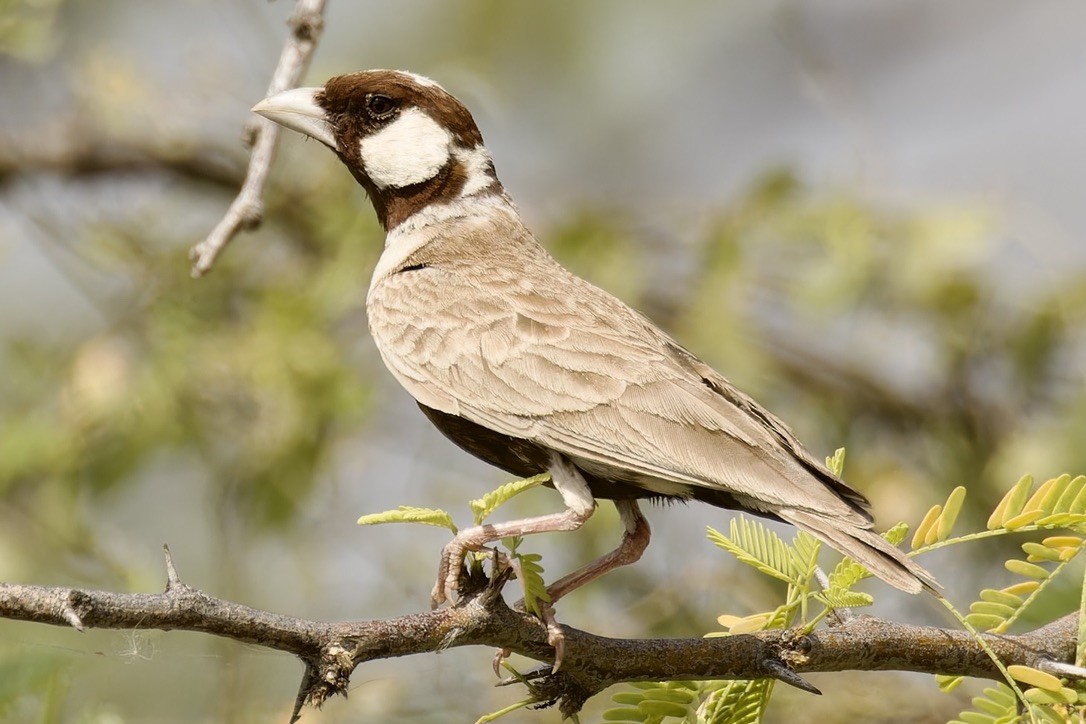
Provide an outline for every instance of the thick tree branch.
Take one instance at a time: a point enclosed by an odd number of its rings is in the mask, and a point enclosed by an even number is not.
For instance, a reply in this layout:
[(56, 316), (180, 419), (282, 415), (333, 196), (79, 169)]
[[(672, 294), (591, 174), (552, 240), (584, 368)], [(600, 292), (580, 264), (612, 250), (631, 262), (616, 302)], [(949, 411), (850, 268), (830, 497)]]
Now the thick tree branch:
[[(489, 583), (479, 575), (468, 579), (463, 601), (455, 607), (384, 620), (327, 623), (274, 614), (209, 596), (181, 582), (167, 554), (168, 585), (161, 594), (132, 594), (0, 583), (0, 618), (86, 628), (185, 630), (198, 631), (295, 654), (307, 666), (295, 710), (295, 719), (303, 704), (320, 705), (330, 695), (346, 692), (351, 673), (361, 662), (438, 651), (446, 648), (477, 645), (509, 650), (544, 662), (552, 660), (545, 627), (532, 616), (508, 607), (499, 593), (508, 573)], [(970, 635), (963, 631), (905, 624), (859, 616), (843, 624), (804, 635), (791, 631), (770, 631), (719, 638), (623, 640), (599, 636), (565, 626), (565, 658), (558, 674), (544, 666), (530, 677), (534, 694), (542, 701), (556, 701), (565, 715), (578, 711), (587, 699), (615, 683), (631, 681), (776, 678), (815, 692), (797, 673), (854, 670), (878, 671), (899, 670), (999, 679), (998, 671)], [(1077, 625), (1074, 613), (1024, 635), (986, 635), (987, 642), (1006, 664), (1023, 664), (1073, 678), (1086, 673), (1073, 665)]]
[[(220, 252), (240, 230), (255, 228), (262, 220), (264, 191), (278, 144), (280, 126), (262, 118), (253, 118), (246, 128), (246, 136), (252, 146), (250, 162), (242, 188), (222, 219), (204, 241), (194, 247), (189, 254), (193, 262), (192, 275), (198, 278), (209, 270)], [(269, 96), (295, 87), (308, 65), (323, 27), (324, 0), (298, 0), (289, 22), (292, 31), (284, 47), (266, 95)]]

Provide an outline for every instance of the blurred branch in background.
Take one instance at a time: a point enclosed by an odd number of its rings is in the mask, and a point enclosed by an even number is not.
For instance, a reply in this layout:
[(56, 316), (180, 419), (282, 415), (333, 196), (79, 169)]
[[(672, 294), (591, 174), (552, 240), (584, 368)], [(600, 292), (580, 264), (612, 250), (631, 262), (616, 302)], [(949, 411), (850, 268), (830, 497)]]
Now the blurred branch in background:
[[(251, 118), (246, 126), (245, 139), (252, 150), (249, 164), (242, 187), (226, 214), (205, 240), (191, 250), (190, 257), (193, 262), (192, 276), (201, 276), (209, 270), (220, 252), (240, 231), (255, 228), (262, 220), (264, 204), (263, 197), (281, 130), (279, 126), (263, 118)], [(266, 95), (270, 96), (295, 87), (308, 67), (324, 24), (325, 0), (297, 0), (294, 12), (289, 21), (292, 32), (285, 45)]]
[(0, 144), (0, 188), (22, 175), (45, 173), (60, 175), (72, 180), (114, 174), (167, 173), (230, 190), (236, 189), (243, 177), (239, 160), (218, 149), (204, 148), (188, 148), (164, 141), (157, 144), (122, 141), (106, 136), (89, 135), (86, 129), (73, 129), (69, 132), (60, 134), (49, 145)]

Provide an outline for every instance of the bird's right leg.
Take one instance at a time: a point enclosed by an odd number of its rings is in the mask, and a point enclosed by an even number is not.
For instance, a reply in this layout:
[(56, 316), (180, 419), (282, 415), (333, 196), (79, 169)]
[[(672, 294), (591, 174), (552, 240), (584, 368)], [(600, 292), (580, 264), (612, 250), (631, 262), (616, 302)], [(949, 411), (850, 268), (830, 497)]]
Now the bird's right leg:
[(435, 608), (448, 599), (449, 595), (458, 588), (463, 561), (468, 552), (480, 550), (488, 543), (505, 537), (526, 535), (543, 532), (570, 531), (580, 528), (591, 516), (595, 509), (596, 503), (584, 478), (572, 463), (556, 453), (552, 452), (549, 471), (555, 488), (561, 495), (567, 507), (563, 512), (501, 523), (481, 525), (460, 531), (443, 549), (436, 583), (432, 593), (432, 606)]

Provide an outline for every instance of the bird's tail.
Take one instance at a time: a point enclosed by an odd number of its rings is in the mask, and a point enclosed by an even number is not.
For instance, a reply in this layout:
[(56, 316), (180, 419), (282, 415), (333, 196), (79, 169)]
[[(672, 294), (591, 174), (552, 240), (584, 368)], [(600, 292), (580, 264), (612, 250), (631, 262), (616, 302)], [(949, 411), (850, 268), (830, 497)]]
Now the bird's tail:
[(852, 525), (846, 520), (837, 520), (807, 511), (792, 509), (782, 509), (774, 512), (788, 522), (811, 533), (839, 551), (854, 559), (883, 581), (905, 592), (916, 594), (926, 590), (940, 598), (939, 585), (932, 575), (871, 529)]

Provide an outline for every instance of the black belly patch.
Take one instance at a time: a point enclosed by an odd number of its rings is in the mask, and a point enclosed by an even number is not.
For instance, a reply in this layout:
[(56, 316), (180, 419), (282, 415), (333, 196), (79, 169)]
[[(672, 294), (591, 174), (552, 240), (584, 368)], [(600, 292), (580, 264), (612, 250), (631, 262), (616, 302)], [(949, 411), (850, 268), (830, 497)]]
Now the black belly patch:
[[(505, 471), (522, 478), (546, 472), (550, 462), (550, 451), (545, 447), (531, 441), (502, 434), (458, 416), (450, 414), (419, 404), (420, 408), (429, 420), (449, 439), (463, 450)], [(594, 497), (601, 499), (645, 499), (662, 502), (686, 501), (684, 497), (663, 495), (629, 482), (590, 473), (579, 467)], [(728, 492), (712, 487), (691, 485), (688, 489), (690, 498), (719, 507), (737, 509), (744, 507)], [(757, 511), (752, 511), (764, 517), (773, 517)]]

